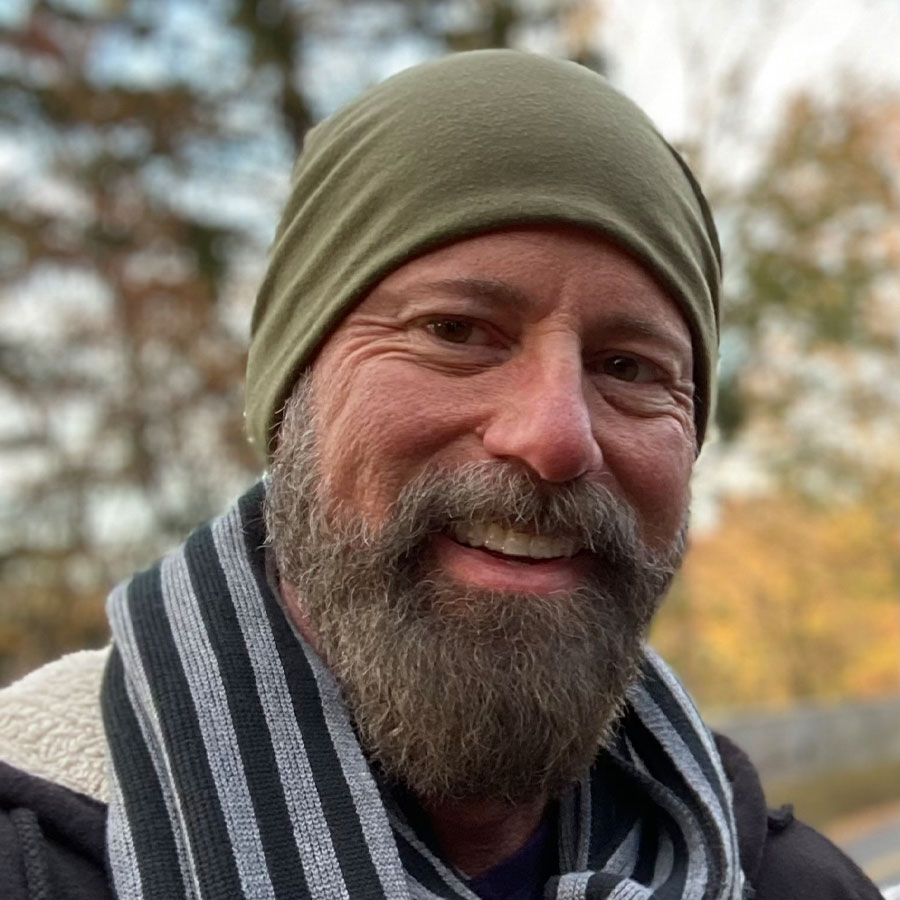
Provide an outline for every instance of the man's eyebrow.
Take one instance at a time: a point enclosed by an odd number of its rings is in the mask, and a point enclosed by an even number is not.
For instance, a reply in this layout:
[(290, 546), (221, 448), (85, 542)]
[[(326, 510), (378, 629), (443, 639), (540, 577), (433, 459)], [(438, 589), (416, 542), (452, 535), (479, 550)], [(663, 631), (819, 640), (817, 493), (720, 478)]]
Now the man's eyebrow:
[(603, 319), (599, 326), (606, 335), (626, 337), (640, 337), (650, 339), (664, 344), (673, 350), (680, 353), (692, 353), (692, 343), (690, 338), (685, 338), (680, 334), (672, 330), (643, 317), (633, 316), (623, 313), (617, 313)]

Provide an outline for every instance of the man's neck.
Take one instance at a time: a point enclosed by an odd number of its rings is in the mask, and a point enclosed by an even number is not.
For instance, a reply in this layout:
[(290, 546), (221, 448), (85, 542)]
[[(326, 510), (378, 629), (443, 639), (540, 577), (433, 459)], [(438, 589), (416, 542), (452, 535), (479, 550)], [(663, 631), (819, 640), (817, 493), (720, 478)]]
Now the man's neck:
[(510, 857), (525, 844), (538, 828), (547, 806), (547, 798), (542, 796), (532, 801), (516, 805), (480, 799), (435, 803), (424, 803), (423, 806), (445, 859), (469, 877), (476, 877)]

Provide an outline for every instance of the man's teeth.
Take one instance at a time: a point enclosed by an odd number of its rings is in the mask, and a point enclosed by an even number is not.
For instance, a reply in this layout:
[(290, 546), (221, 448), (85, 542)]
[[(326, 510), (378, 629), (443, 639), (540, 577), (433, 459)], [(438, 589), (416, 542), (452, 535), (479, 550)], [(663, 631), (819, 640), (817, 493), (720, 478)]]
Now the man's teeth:
[(506, 555), (539, 559), (571, 557), (582, 548), (573, 538), (540, 536), (519, 532), (505, 528), (495, 523), (455, 523), (453, 529), (453, 537), (459, 542), (472, 547), (483, 547)]

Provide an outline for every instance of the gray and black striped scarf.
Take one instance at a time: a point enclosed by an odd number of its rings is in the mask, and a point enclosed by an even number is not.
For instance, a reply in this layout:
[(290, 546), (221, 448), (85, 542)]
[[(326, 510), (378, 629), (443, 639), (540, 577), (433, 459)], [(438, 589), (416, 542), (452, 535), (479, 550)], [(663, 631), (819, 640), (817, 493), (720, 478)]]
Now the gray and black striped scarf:
[[(264, 559), (263, 486), (259, 483), (222, 517), (195, 532), (182, 547), (114, 591), (107, 606), (115, 643), (103, 686), (102, 706), (110, 750), (109, 858), (118, 899), (161, 898), (284, 900), (351, 898), (476, 898), (459, 872), (438, 858), (404, 818), (371, 769), (359, 745), (335, 681), (314, 652), (295, 635), (268, 583)], [(558, 838), (559, 873), (545, 886), (545, 898), (610, 898), (616, 900), (739, 900), (743, 883), (728, 784), (712, 740), (685, 691), (661, 661), (648, 650), (641, 681), (632, 687), (614, 746), (601, 750), (593, 769), (560, 800)]]

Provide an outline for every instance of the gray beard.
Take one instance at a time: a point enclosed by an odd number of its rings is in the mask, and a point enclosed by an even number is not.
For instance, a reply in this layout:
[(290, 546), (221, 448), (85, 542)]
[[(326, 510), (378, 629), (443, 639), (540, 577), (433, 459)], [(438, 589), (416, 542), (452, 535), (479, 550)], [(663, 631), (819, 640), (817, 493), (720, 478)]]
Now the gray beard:
[[(502, 462), (477, 462), (450, 469), (426, 468), (402, 490), (386, 522), (374, 529), (344, 506), (335, 513), (317, 453), (315, 414), (306, 377), (287, 405), (267, 491), (266, 524), (281, 578), (296, 587), (302, 614), (313, 628), (317, 649), (340, 684), (363, 747), (388, 777), (405, 785), (423, 800), (495, 799), (515, 803), (559, 793), (586, 771), (620, 715), (628, 685), (637, 677), (647, 628), (683, 556), (684, 532), (664, 553), (651, 553), (641, 541), (632, 509), (601, 486), (582, 481), (557, 486), (538, 482), (521, 467)], [(456, 582), (428, 565), (428, 540), (454, 520), (499, 522), (532, 533), (574, 536), (595, 558), (590, 580), (578, 590), (549, 597), (534, 594), (480, 590)]]

